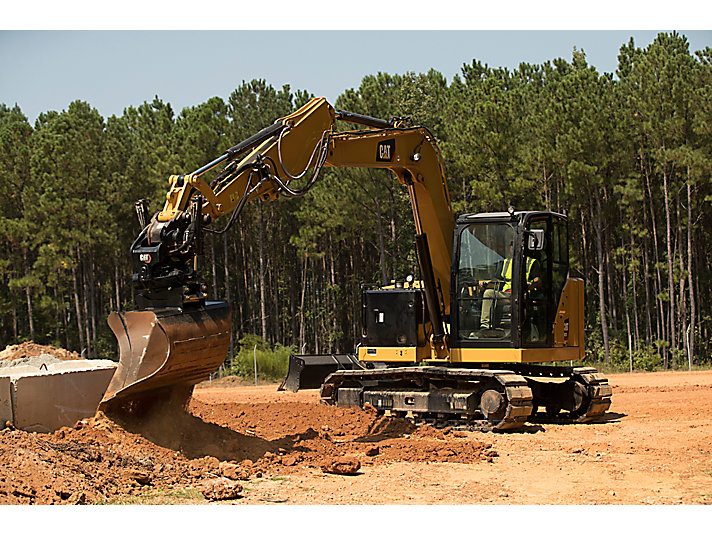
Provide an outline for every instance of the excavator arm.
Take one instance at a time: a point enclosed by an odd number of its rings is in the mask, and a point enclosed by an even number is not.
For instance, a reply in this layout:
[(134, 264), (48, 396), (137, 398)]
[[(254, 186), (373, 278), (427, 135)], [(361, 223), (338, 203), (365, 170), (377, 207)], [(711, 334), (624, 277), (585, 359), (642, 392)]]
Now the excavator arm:
[[(446, 318), (449, 314), (449, 286), (454, 220), (440, 155), (433, 136), (423, 127), (407, 127), (401, 120), (387, 121), (352, 113), (335, 111), (323, 98), (313, 98), (301, 108), (226, 151), (223, 155), (190, 174), (171, 176), (164, 208), (149, 219), (146, 201), (138, 202), (136, 208), (142, 228), (131, 250), (137, 270), (133, 278), (139, 311), (112, 313), (108, 321), (119, 342), (120, 352), (119, 366), (99, 408), (107, 411), (182, 392), (190, 392), (194, 384), (206, 378), (223, 362), (229, 345), (231, 321), (228, 304), (207, 302), (205, 288), (197, 274), (204, 233), (222, 234), (230, 228), (248, 201), (304, 196), (317, 181), (324, 167), (362, 167), (390, 169), (408, 190), (416, 229), (416, 248), (432, 330), (433, 346), (440, 351), (447, 351)], [(344, 121), (368, 127), (344, 132), (337, 132), (336, 121)], [(227, 216), (227, 222), (221, 229), (212, 229), (212, 224)], [(204, 180), (206, 174), (222, 166), (210, 183)]]

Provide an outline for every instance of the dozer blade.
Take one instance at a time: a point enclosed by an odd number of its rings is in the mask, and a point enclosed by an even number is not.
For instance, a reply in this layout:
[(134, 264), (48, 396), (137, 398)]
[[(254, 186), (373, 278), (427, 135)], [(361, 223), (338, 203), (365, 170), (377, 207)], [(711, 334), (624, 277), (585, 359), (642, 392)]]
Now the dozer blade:
[(189, 396), (193, 386), (206, 378), (223, 363), (229, 347), (231, 324), (231, 312), (227, 302), (211, 302), (195, 310), (164, 309), (151, 311), (112, 312), (107, 320), (118, 341), (120, 353), (120, 361), (98, 409), (107, 412), (127, 409), (128, 405), (170, 396), (178, 391)]
[(363, 369), (355, 355), (346, 354), (346, 355), (290, 355), (288, 374), (277, 389), (281, 391), (286, 389), (294, 393), (300, 389), (319, 389), (328, 375), (338, 370), (345, 369), (350, 370)]

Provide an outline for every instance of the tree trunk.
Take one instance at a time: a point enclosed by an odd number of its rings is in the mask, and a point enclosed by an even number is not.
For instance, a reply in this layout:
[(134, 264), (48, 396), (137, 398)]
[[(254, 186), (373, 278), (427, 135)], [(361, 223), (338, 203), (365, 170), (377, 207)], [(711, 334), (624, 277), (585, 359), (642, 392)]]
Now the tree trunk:
[(68, 306), (65, 306), (64, 295), (62, 292), (62, 318), (64, 330), (64, 348), (68, 349), (70, 348), (69, 327)]
[(341, 335), (336, 335), (338, 332), (338, 304), (336, 301), (336, 285), (335, 262), (332, 237), (329, 233), (328, 238), (329, 264), (330, 274), (330, 292), (331, 298), (329, 315), (331, 318), (331, 331), (329, 337), (329, 351), (332, 351), (335, 339), (337, 342), (336, 352), (340, 352), (338, 346), (341, 339)]
[[(229, 264), (230, 265), (228, 258), (228, 250), (227, 231), (223, 235), (224, 274), (225, 292), (225, 299), (232, 307), (230, 291)], [(231, 324), (230, 337), (229, 353), (230, 367), (232, 370), (234, 357), (234, 331), (233, 333), (234, 317)]]
[(119, 267), (118, 262), (119, 264), (119, 258), (115, 258), (114, 272), (115, 292), (116, 302), (115, 306), (117, 311), (121, 311), (120, 288), (120, 284)]
[(87, 294), (88, 290), (87, 273), (85, 262), (80, 262), (81, 270), (81, 283), (83, 299), (82, 298), (83, 310), (83, 323), (85, 332), (86, 352), (86, 357), (91, 359), (92, 349), (92, 340), (90, 328), (89, 311), (88, 301), (89, 299)]
[[(76, 269), (73, 265), (72, 272), (74, 293), (75, 309), (77, 326), (80, 349), (80, 355), (84, 356), (85, 346), (85, 342), (83, 333), (83, 329), (81, 311), (78, 278)], [(77, 257), (78, 255), (78, 249), (77, 251)]]
[(682, 224), (680, 210), (680, 196), (678, 190), (676, 197), (676, 220), (677, 226), (676, 230), (677, 252), (679, 262), (680, 270), (678, 310), (678, 315), (676, 319), (676, 324), (681, 324), (680, 336), (682, 336), (681, 346), (683, 346), (689, 355), (689, 346), (687, 336), (687, 313), (685, 293), (685, 285), (687, 278), (684, 274), (685, 272), (685, 258), (683, 241), (682, 236)]
[[(609, 342), (609, 336), (606, 312), (604, 278), (605, 280), (605, 270), (603, 248), (601, 213), (600, 200), (598, 196), (598, 191), (596, 191), (596, 212), (594, 228), (596, 235), (596, 246), (598, 266), (599, 311), (603, 338), (605, 365), (609, 364), (610, 351)], [(590, 200), (589, 204), (591, 212), (592, 220), (594, 220), (594, 203), (589, 189), (589, 196)]]
[(13, 338), (16, 342), (18, 339), (18, 319), (17, 310), (14, 297), (12, 299), (13, 303), (12, 308), (13, 322), (12, 320), (13, 326)]
[(55, 341), (57, 345), (60, 345), (60, 307), (57, 284), (53, 288), (53, 295), (55, 303)]
[[(609, 224), (605, 223), (602, 228), (604, 242), (603, 246), (604, 254), (604, 260), (607, 284), (607, 295), (608, 307), (611, 317), (611, 325), (615, 336), (618, 330), (617, 304), (615, 298), (614, 270), (611, 258), (611, 251), (614, 249), (611, 245)], [(600, 206), (600, 197), (597, 196), (597, 206)]]
[(673, 366), (676, 363), (674, 359), (677, 346), (676, 343), (675, 320), (675, 304), (673, 262), (674, 258), (672, 249), (671, 222), (669, 202), (668, 183), (668, 175), (666, 167), (663, 165), (664, 204), (666, 219), (666, 229), (668, 277), (669, 314), (668, 319), (671, 351), (673, 358)]
[(646, 343), (649, 344), (652, 342), (652, 337), (653, 333), (651, 312), (650, 291), (649, 259), (647, 239), (643, 239), (643, 265), (644, 271), (643, 273), (645, 289), (646, 317)]
[(211, 263), (211, 270), (212, 286), (213, 300), (217, 301), (218, 299), (217, 269), (216, 265), (215, 246), (215, 238), (214, 234), (210, 234), (210, 241)]
[(306, 325), (305, 310), (305, 302), (308, 260), (308, 256), (304, 255), (301, 282), (299, 317), (299, 350), (302, 355), (305, 351)]
[[(239, 320), (238, 325), (239, 327), (237, 332), (240, 336), (244, 330), (247, 315), (246, 300), (249, 293), (247, 282), (247, 271), (245, 250), (243, 230), (241, 225), (239, 225), (240, 259), (240, 271), (242, 274), (242, 280), (239, 278), (236, 279), (235, 293), (235, 298), (239, 304)], [(237, 242), (233, 241), (233, 249), (236, 260), (238, 256), (237, 246)], [(234, 265), (238, 265), (237, 260)], [(242, 281), (242, 287), (240, 283)]]
[(89, 254), (89, 299), (88, 299), (91, 334), (91, 358), (97, 358), (97, 351), (96, 344), (97, 339), (96, 316), (96, 301), (97, 303), (96, 292), (97, 286), (95, 282), (94, 272), (95, 266), (93, 259), (93, 252), (90, 247)]
[(688, 217), (687, 230), (688, 279), (690, 308), (690, 321), (689, 350), (690, 358), (689, 365), (692, 366), (692, 362), (695, 354), (695, 337), (696, 315), (696, 302), (693, 281), (693, 257), (692, 252), (693, 248), (692, 231), (692, 202), (690, 178), (690, 167), (688, 166), (687, 171), (688, 175), (687, 186), (687, 213)]
[(639, 350), (640, 342), (640, 336), (637, 300), (638, 299), (637, 292), (637, 266), (632, 262), (635, 251), (635, 239), (632, 225), (630, 229), (631, 246), (630, 250), (631, 254), (631, 264), (632, 268), (631, 270), (632, 282), (633, 300), (634, 322), (634, 350)]
[[(647, 191), (648, 195), (650, 213), (652, 224), (654, 261), (656, 276), (656, 283), (655, 292), (657, 304), (656, 308), (658, 312), (656, 318), (657, 337), (659, 341), (664, 341), (666, 337), (665, 332), (665, 307), (664, 303), (659, 296), (663, 290), (662, 282), (662, 278), (659, 265), (659, 256), (657, 232), (657, 227), (650, 178), (648, 167), (644, 165), (642, 151), (641, 147), (641, 171), (645, 177)], [(662, 352), (663, 360), (665, 369), (668, 369), (669, 362), (668, 355), (668, 351), (663, 345)]]
[(271, 270), (272, 278), (274, 301), (274, 318), (273, 322), (274, 328), (274, 343), (281, 343), (280, 320), (280, 299), (278, 279), (279, 279), (279, 275), (276, 264), (275, 264)]
[(388, 284), (385, 253), (384, 237), (381, 216), (381, 210), (379, 198), (374, 197), (374, 201), (376, 209), (376, 219), (379, 242), (379, 249), (380, 259), (382, 278), (382, 282), (384, 285)]
[(312, 299), (313, 321), (314, 349), (315, 353), (319, 355), (320, 351), (318, 322), (319, 310), (319, 303), (317, 299), (317, 290), (316, 292), (317, 284), (317, 266), (315, 261), (312, 271)]
[[(31, 297), (31, 289), (29, 285), (26, 285), (25, 288), (26, 300), (28, 315), (28, 324), (29, 328), (30, 338), (34, 343), (35, 340), (35, 334), (33, 312)], [(23, 249), (23, 259), (25, 275), (29, 277), (29, 268), (27, 256), (27, 249)]]
[[(633, 372), (633, 339), (629, 309), (628, 300), (628, 291), (626, 271), (629, 264), (626, 256), (624, 253), (623, 258), (624, 265), (621, 270), (623, 294), (623, 306), (626, 323), (629, 357), (629, 371)], [(623, 252), (625, 249), (625, 245), (623, 237), (621, 237), (622, 248)], [(631, 251), (631, 257), (632, 255), (632, 249)]]
[(263, 211), (263, 203), (259, 201), (259, 207), (258, 211), (259, 215), (259, 269), (260, 291), (260, 310), (261, 320), (262, 338), (264, 342), (268, 341), (267, 319), (266, 312), (266, 298), (265, 269), (264, 234)]

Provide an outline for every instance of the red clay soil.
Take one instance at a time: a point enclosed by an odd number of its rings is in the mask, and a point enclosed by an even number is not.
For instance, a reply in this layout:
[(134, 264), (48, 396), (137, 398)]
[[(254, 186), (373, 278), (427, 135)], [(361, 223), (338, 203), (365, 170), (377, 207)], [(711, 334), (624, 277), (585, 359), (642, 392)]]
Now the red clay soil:
[(208, 405), (193, 399), (188, 412), (154, 413), (148, 418), (117, 421), (102, 414), (51, 434), (36, 434), (8, 428), (0, 431), (0, 504), (69, 504), (106, 502), (140, 494), (148, 489), (199, 487), (207, 480), (220, 477), (244, 480), (288, 474), (302, 467), (317, 469), (325, 462), (343, 457), (357, 457), (363, 466), (403, 461), (445, 461), (467, 463), (491, 460), (497, 454), (479, 440), (459, 439), (446, 444), (442, 432), (425, 427), (417, 429), (407, 420), (379, 417), (368, 411), (346, 410), (317, 405), (308, 410), (304, 403)]
[[(272, 403), (204, 403), (193, 396), (186, 410), (176, 406), (163, 406), (139, 417), (112, 418), (103, 414), (49, 434), (29, 433), (9, 427), (0, 430), (0, 504), (71, 504), (119, 502), (157, 488), (163, 491), (202, 487), (208, 480), (224, 477), (234, 480), (249, 480), (288, 474), (304, 468), (318, 470), (326, 463), (346, 457), (355, 458), (364, 466), (405, 461), (438, 461), (468, 463), (490, 461), (497, 455), (489, 445), (475, 439), (452, 439), (446, 443), (443, 432), (426, 426), (417, 428), (408, 420), (378, 416), (375, 411), (347, 410), (300, 401)], [(226, 390), (216, 385), (215, 392)]]

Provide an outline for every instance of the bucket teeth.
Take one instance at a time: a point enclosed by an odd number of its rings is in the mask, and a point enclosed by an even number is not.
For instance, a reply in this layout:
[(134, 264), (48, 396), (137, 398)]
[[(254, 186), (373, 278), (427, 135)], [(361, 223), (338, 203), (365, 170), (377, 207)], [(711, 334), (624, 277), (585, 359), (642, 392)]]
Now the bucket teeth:
[(126, 402), (160, 395), (165, 391), (190, 387), (205, 379), (222, 364), (226, 356), (230, 340), (231, 315), (229, 305), (224, 302), (216, 302), (188, 311), (173, 309), (115, 312), (109, 315), (108, 322), (118, 341), (121, 359), (98, 409), (105, 412), (122, 405)]

